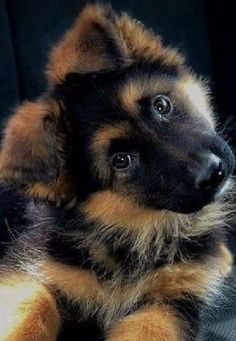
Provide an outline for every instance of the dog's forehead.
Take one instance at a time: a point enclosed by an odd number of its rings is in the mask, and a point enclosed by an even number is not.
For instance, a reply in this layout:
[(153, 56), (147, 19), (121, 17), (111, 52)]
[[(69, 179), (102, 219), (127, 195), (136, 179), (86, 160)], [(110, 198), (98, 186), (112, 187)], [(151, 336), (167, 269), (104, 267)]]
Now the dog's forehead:
[[(104, 148), (107, 150), (112, 140), (132, 138), (155, 142), (160, 137), (156, 135), (155, 123), (145, 125), (146, 120), (149, 120), (149, 116), (144, 114), (139, 101), (143, 98), (149, 97), (151, 101), (156, 95), (163, 94), (169, 96), (176, 111), (175, 118), (178, 122), (178, 113), (182, 116), (192, 119), (187, 120), (189, 130), (194, 130), (199, 124), (205, 129), (214, 129), (215, 122), (211, 109), (208, 89), (204, 82), (191, 72), (184, 72), (180, 74), (171, 75), (167, 73), (144, 73), (140, 72), (121, 79), (118, 85), (116, 95), (121, 106), (117, 106), (119, 120), (116, 120), (116, 112), (112, 114), (113, 121), (106, 125), (102, 119), (102, 125), (97, 128), (93, 136), (93, 150), (98, 150), (102, 151)], [(123, 116), (119, 115), (121, 109)], [(107, 117), (105, 111), (103, 116)], [(156, 125), (159, 124), (157, 118)], [(152, 110), (147, 108), (144, 110)]]
[(206, 123), (211, 129), (215, 129), (215, 120), (212, 109), (211, 102), (210, 92), (206, 82), (194, 76), (188, 74), (184, 74), (180, 79), (175, 82), (173, 94), (176, 103), (179, 107), (179, 109), (194, 117), (198, 118)]
[(121, 84), (119, 88), (118, 95), (122, 105), (127, 112), (133, 116), (138, 115), (140, 107), (138, 102), (143, 98), (152, 98), (159, 94), (168, 94), (173, 88), (175, 82), (174, 78), (170, 77), (165, 74), (145, 74), (140, 73), (140, 75), (137, 75), (128, 79), (122, 84)]
[(128, 114), (134, 117), (140, 117), (141, 112), (139, 103), (142, 98), (149, 98), (151, 99), (158, 95), (165, 95), (169, 96), (175, 108), (180, 112), (206, 122), (213, 129), (215, 124), (211, 107), (209, 90), (204, 81), (200, 79), (191, 72), (185, 72), (173, 75), (169, 75), (168, 73), (151, 73), (147, 74), (141, 72), (134, 77), (129, 78), (119, 86), (118, 94), (121, 104)]

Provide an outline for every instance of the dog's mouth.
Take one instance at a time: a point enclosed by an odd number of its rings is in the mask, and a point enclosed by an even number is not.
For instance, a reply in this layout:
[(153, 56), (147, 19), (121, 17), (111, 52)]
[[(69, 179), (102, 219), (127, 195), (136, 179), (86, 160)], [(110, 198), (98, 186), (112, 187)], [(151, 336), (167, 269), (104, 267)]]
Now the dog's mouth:
[(225, 200), (229, 191), (233, 184), (230, 178), (220, 185), (213, 190), (205, 191), (196, 191), (195, 193), (187, 194), (189, 193), (183, 194), (175, 194), (174, 191), (168, 195), (162, 196), (161, 200), (157, 194), (156, 198), (152, 197), (149, 202), (152, 207), (158, 209), (164, 209), (178, 213), (185, 214), (189, 214), (194, 213), (199, 211), (206, 206), (217, 201)]
[(185, 214), (189, 214), (194, 213), (199, 211), (204, 207), (213, 202), (214, 202), (214, 199), (209, 199), (209, 198), (205, 200), (197, 200), (194, 198), (188, 197), (190, 198), (180, 198), (176, 200), (174, 204), (169, 206), (168, 209), (169, 210), (178, 213)]
[(214, 192), (206, 193), (201, 194), (203, 195), (192, 196), (188, 196), (176, 198), (172, 206), (171, 204), (169, 210), (176, 212), (186, 214), (194, 213), (199, 211), (206, 206), (212, 203), (217, 202), (223, 201), (225, 200), (227, 196), (226, 194), (232, 186), (232, 184), (230, 180), (228, 180), (223, 184)]

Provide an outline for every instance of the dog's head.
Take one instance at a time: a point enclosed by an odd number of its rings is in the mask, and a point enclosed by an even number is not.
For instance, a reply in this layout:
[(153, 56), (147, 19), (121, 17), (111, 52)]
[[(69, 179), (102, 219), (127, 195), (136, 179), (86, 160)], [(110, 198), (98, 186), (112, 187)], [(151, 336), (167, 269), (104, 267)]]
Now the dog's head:
[(197, 211), (217, 198), (232, 173), (234, 165), (234, 159), (231, 151), (227, 144), (216, 132), (214, 115), (211, 108), (207, 86), (186, 66), (183, 58), (176, 50), (164, 47), (159, 37), (125, 14), (117, 15), (110, 8), (93, 5), (89, 5), (83, 10), (74, 26), (53, 50), (50, 56), (47, 71), (50, 86), (48, 93), (34, 103), (24, 103), (8, 123), (2, 145), (0, 169), (2, 178), (24, 185), (31, 194), (52, 199), (68, 200), (76, 195), (83, 209), (92, 216), (105, 217), (111, 222), (121, 215), (128, 219), (143, 212), (165, 210), (186, 213)]

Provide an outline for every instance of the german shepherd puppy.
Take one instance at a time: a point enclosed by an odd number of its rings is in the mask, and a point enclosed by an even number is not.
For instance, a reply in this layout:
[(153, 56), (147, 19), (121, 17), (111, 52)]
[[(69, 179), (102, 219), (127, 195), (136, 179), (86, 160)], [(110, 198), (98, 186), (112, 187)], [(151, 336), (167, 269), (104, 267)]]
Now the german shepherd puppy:
[[(195, 340), (198, 336), (200, 313), (212, 292), (216, 292), (223, 279), (230, 271), (232, 259), (226, 247), (223, 226), (227, 212), (226, 195), (234, 165), (234, 158), (228, 145), (218, 134), (206, 84), (194, 74), (176, 50), (163, 46), (160, 37), (126, 14), (116, 14), (107, 6), (87, 5), (72, 28), (52, 51), (47, 67), (48, 89), (37, 101), (24, 103), (7, 123), (0, 153), (0, 175), (3, 183), (9, 182), (18, 187), (22, 194), (13, 191), (3, 184), (1, 198), (5, 210), (1, 228), (0, 293), (0, 341), (55, 341), (64, 317), (79, 320), (95, 318), (103, 330), (106, 341), (174, 341)], [(7, 202), (12, 195), (16, 204), (10, 210)]]

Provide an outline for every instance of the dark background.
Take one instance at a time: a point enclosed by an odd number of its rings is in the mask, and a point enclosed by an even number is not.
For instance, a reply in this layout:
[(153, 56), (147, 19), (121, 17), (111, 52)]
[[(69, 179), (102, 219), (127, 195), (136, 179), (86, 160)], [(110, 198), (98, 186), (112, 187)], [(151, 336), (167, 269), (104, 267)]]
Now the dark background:
[[(235, 49), (236, 23), (234, 5), (234, 1), (224, 0), (122, 0), (118, 1), (110, 1), (115, 9), (128, 11), (131, 15), (139, 19), (159, 33), (167, 44), (177, 46), (187, 57), (188, 62), (195, 71), (208, 78), (214, 95), (215, 108), (230, 139), (232, 148), (236, 151), (236, 125), (235, 104), (236, 54)], [(18, 103), (25, 99), (33, 99), (46, 89), (46, 80), (43, 73), (44, 68), (50, 48), (71, 25), (79, 10), (87, 1), (69, 0), (0, 0), (0, 123), (3, 124), (5, 119)], [(235, 298), (233, 292), (226, 306), (222, 302), (220, 311), (208, 315), (205, 340), (226, 341), (236, 341), (236, 313), (232, 303)], [(71, 330), (66, 332), (65, 340), (73, 340)], [(231, 245), (235, 248), (234, 233), (234, 228), (230, 237)], [(88, 336), (83, 340), (89, 340)]]

